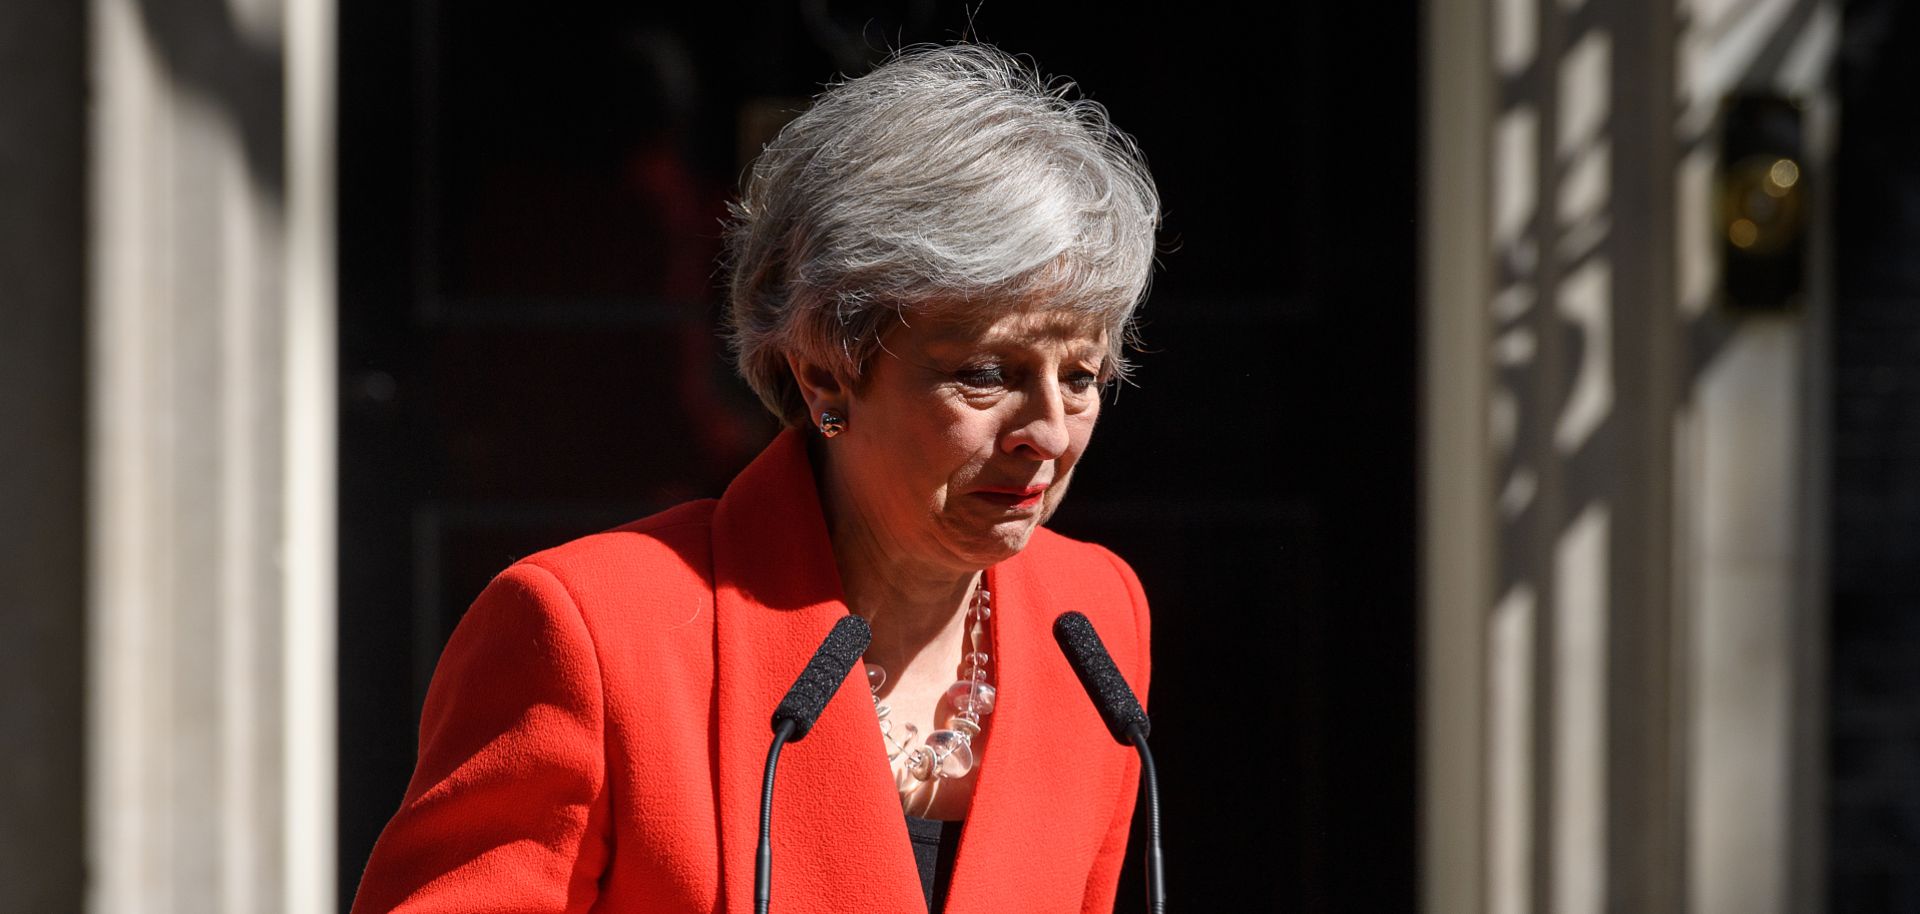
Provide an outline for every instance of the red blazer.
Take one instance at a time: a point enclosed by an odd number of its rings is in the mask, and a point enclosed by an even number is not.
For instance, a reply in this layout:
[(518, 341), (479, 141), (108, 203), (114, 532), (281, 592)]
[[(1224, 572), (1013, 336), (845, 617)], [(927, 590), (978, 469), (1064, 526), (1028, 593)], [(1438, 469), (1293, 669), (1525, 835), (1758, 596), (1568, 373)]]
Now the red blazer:
[[(786, 431), (715, 501), (696, 502), (523, 559), (497, 577), (464, 616), (441, 657), (425, 702), (417, 766), (399, 810), (376, 843), (355, 900), (354, 914), (385, 912), (751, 912), (761, 782), (773, 709), (846, 606), (801, 433)], [(1144, 699), (1148, 678), (1148, 607), (1132, 570), (1106, 550), (1041, 530), (1022, 553), (987, 571), (996, 609), (990, 620), (998, 700), (981, 748), (980, 772), (956, 858), (945, 910), (954, 914), (1110, 911), (1136, 797), (1138, 758), (1111, 738), (1051, 637), (1052, 620), (1075, 609), (1091, 618), (1127, 680)], [(773, 911), (794, 914), (924, 912), (916, 866), (863, 673), (855, 669), (805, 740), (787, 747), (779, 765), (773, 825)]]

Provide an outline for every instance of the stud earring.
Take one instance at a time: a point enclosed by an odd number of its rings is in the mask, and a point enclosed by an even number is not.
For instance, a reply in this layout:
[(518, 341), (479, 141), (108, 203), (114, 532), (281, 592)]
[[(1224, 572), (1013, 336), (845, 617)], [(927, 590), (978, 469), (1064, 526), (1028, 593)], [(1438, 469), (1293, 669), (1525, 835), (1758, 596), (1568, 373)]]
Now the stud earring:
[(821, 410), (819, 417), (819, 430), (824, 438), (834, 438), (845, 430), (846, 420), (834, 409)]

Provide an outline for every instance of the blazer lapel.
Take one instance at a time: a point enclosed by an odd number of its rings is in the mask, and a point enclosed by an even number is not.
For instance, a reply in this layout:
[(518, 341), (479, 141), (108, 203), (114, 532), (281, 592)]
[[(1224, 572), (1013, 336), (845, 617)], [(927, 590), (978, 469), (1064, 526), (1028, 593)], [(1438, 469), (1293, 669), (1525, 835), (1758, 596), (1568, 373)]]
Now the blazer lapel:
[[(730, 485), (714, 511), (713, 538), (716, 657), (716, 780), (725, 911), (751, 914), (763, 769), (771, 739), (770, 715), (834, 623), (848, 613), (802, 434), (789, 428)], [(805, 739), (783, 749), (776, 781), (773, 821), (772, 911), (924, 912), (916, 868), (862, 669), (857, 666)]]
[(988, 570), (995, 605), (991, 625), (997, 691), (978, 776), (948, 895), (947, 914), (1004, 914), (1009, 911), (1079, 912), (1085, 892), (1085, 876), (1111, 814), (1114, 785), (1124, 772), (1125, 754), (1117, 749), (1051, 634), (1055, 615), (1069, 609), (1089, 610), (1051, 590), (1025, 552)]
[(1071, 746), (1059, 744), (1048, 732), (1048, 708), (1056, 701), (1048, 674), (1053, 600), (1043, 585), (1017, 557), (989, 570), (987, 581), (995, 606), (990, 625), (997, 702), (989, 720), (980, 767), (948, 894), (947, 914), (1003, 914), (1008, 911), (1031, 910), (1036, 881), (1045, 882), (1057, 862), (1035, 851), (1044, 843), (1036, 841), (1036, 831), (1044, 831), (1054, 807), (1044, 781), (1032, 775), (1070, 767)]

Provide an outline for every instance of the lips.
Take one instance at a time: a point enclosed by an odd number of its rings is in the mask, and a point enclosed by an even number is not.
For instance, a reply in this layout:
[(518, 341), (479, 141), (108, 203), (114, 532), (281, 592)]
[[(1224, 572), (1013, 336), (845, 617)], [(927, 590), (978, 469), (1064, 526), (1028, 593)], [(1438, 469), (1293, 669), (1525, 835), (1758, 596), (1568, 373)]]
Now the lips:
[(1040, 505), (1048, 485), (1037, 485), (1002, 487), (984, 487), (974, 490), (972, 495), (1009, 509), (1029, 509)]

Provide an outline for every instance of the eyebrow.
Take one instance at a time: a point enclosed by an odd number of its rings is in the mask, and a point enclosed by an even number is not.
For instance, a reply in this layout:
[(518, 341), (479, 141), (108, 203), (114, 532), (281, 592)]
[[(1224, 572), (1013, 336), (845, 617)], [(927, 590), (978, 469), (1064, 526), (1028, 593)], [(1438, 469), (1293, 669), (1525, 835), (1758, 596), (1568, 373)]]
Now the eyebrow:
[[(945, 350), (956, 348), (998, 350), (1017, 348), (1015, 339), (1007, 336), (976, 337), (970, 334), (955, 334), (951, 335), (938, 335), (924, 342), (924, 347), (929, 354), (945, 354)], [(1103, 364), (1108, 354), (1107, 348), (1096, 341), (1083, 341), (1070, 346), (1065, 354), (1068, 359), (1079, 359)]]
[(1087, 348), (1104, 350), (1104, 345), (1097, 337), (1104, 335), (1106, 328), (1065, 318), (1056, 318), (1030, 324), (1020, 324), (1016, 330), (995, 333), (981, 326), (958, 323), (943, 323), (930, 328), (929, 343), (939, 343), (1003, 345), (1031, 330), (1036, 331), (1038, 336), (1045, 339), (1068, 339), (1083, 337)]

